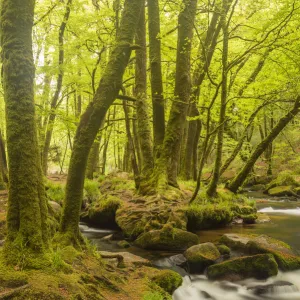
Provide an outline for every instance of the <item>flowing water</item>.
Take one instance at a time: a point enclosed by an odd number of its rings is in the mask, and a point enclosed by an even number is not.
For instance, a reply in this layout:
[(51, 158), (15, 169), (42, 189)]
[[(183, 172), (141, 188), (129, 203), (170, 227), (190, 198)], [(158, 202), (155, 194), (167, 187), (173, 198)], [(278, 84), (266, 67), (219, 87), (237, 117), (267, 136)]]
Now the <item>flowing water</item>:
[[(154, 265), (160, 268), (167, 268), (172, 269), (180, 273), (183, 277), (183, 285), (173, 293), (173, 300), (200, 300), (204, 299), (219, 300), (261, 300), (265, 299), (282, 300), (300, 300), (300, 271), (296, 271), (287, 273), (280, 273), (275, 277), (263, 281), (250, 279), (236, 283), (232, 283), (223, 281), (209, 281), (205, 275), (190, 275), (184, 270), (176, 266), (176, 256), (171, 256), (177, 253), (170, 253), (154, 251), (148, 251), (133, 247), (127, 249), (123, 249), (117, 246), (117, 242), (106, 240), (102, 238), (116, 232), (109, 230), (91, 228), (82, 223), (80, 226), (81, 231), (97, 246), (99, 250), (117, 252), (122, 252), (127, 251), (148, 259), (152, 261)], [(269, 216), (271, 221), (263, 224), (245, 225), (235, 225), (220, 229), (202, 231), (198, 233), (200, 238), (201, 242), (215, 241), (221, 236), (226, 233), (236, 233), (265, 234), (288, 243), (300, 254), (300, 202), (292, 201), (284, 198), (274, 199), (266, 199), (265, 195), (254, 193), (249, 193), (249, 196), (255, 197), (258, 201), (257, 205), (259, 212), (263, 212)]]

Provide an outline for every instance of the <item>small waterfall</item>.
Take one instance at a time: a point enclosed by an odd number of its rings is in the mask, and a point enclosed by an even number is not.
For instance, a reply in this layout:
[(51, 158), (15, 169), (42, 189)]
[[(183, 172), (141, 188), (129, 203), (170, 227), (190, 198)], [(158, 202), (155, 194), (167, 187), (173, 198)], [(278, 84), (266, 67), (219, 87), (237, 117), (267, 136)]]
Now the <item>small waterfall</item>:
[(237, 283), (233, 283), (224, 281), (209, 281), (204, 275), (188, 276), (184, 277), (182, 286), (174, 292), (173, 297), (174, 300), (202, 300), (206, 299), (217, 300), (261, 300), (265, 299), (280, 300), (300, 300), (300, 272), (296, 270), (295, 272), (281, 273), (277, 276), (264, 281), (252, 279), (245, 280)]
[(299, 215), (300, 217), (300, 209), (299, 207), (292, 209), (275, 209), (272, 207), (265, 207), (267, 208), (260, 209), (259, 212), (264, 213), (268, 213), (266, 214), (273, 213), (287, 214), (292, 215)]

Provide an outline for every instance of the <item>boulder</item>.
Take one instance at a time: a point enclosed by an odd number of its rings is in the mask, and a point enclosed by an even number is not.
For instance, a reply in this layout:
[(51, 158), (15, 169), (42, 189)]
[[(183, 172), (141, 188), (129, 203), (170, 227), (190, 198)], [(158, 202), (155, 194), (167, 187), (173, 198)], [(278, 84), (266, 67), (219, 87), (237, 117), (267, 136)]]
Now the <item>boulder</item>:
[(202, 273), (207, 267), (211, 265), (222, 256), (216, 246), (212, 243), (204, 243), (202, 244), (196, 245), (191, 247), (185, 251), (184, 256), (186, 257), (189, 268), (190, 273)]
[(221, 255), (230, 255), (231, 250), (230, 249), (230, 248), (225, 245), (221, 244), (222, 245), (218, 245), (217, 247)]
[(118, 228), (116, 221), (116, 212), (121, 206), (121, 200), (115, 196), (107, 195), (107, 197), (101, 199), (91, 205), (88, 211), (83, 213), (81, 216), (81, 220), (87, 223), (87, 224), (91, 224), (99, 227), (110, 228)]
[(286, 196), (291, 196), (295, 195), (295, 194), (292, 189), (294, 187), (290, 186), (279, 186), (272, 188), (268, 190), (268, 194), (275, 197), (275, 196), (279, 197)]
[(121, 248), (129, 248), (131, 246), (126, 240), (122, 240), (117, 243), (117, 245)]
[(210, 266), (207, 270), (207, 275), (209, 279), (215, 280), (219, 280), (236, 281), (248, 278), (265, 279), (277, 275), (278, 271), (278, 266), (272, 254), (257, 254), (259, 255), (249, 256), (237, 258)]
[(265, 235), (254, 235), (232, 234), (226, 234), (221, 237), (220, 242), (234, 249), (250, 254), (259, 254), (268, 253), (273, 254), (278, 265), (281, 270), (286, 271), (300, 269), (300, 257), (292, 250), (290, 246), (283, 242), (272, 238)]
[(155, 275), (152, 279), (153, 282), (163, 289), (163, 290), (172, 295), (173, 292), (180, 286), (181, 286), (182, 282), (183, 281), (181, 276), (177, 273), (171, 270), (161, 270), (158, 275)]
[(167, 225), (163, 229), (159, 230), (154, 230), (146, 232), (139, 236), (135, 243), (139, 247), (144, 249), (155, 250), (184, 250), (190, 247), (199, 243), (199, 239), (198, 236), (190, 232), (185, 231), (180, 229), (170, 227), (167, 231)]

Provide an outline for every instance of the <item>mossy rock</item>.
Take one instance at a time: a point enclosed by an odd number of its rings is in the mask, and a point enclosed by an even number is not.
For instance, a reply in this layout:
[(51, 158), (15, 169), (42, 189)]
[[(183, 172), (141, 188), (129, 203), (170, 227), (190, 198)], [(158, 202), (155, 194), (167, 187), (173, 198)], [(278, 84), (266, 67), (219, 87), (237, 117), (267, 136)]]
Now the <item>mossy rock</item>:
[(116, 222), (116, 211), (120, 208), (122, 203), (120, 199), (117, 197), (109, 195), (108, 195), (104, 198), (102, 198), (96, 202), (92, 204), (87, 213), (82, 214), (82, 220), (89, 224), (90, 224), (101, 227), (110, 228), (118, 228), (118, 226)]
[(273, 188), (272, 188), (268, 190), (268, 194), (271, 196), (277, 197), (286, 196), (293, 196), (295, 194), (292, 189), (294, 188), (291, 186), (278, 186)]
[(256, 214), (250, 214), (248, 215), (241, 215), (242, 220), (243, 218), (243, 223), (246, 224), (254, 224), (256, 221), (258, 217), (258, 215)]
[(129, 248), (131, 245), (125, 240), (121, 240), (123, 241), (120, 241), (116, 244), (121, 248)]
[(152, 281), (160, 287), (165, 291), (170, 294), (172, 294), (175, 290), (181, 286), (182, 282), (182, 277), (177, 273), (171, 270), (161, 270), (160, 273), (152, 278)]
[(217, 249), (219, 250), (220, 254), (225, 255), (230, 255), (231, 250), (230, 249), (230, 248), (225, 245), (221, 244), (222, 245), (217, 245)]
[(233, 218), (233, 213), (230, 207), (226, 205), (199, 205), (195, 204), (190, 206), (186, 210), (186, 214), (188, 219), (187, 228), (192, 231), (196, 230), (216, 228), (225, 226), (231, 222)]
[(234, 249), (250, 254), (257, 254), (268, 253), (273, 254), (275, 258), (278, 265), (281, 270), (286, 271), (300, 269), (300, 258), (291, 248), (288, 244), (265, 235), (253, 235), (231, 234), (226, 234), (221, 237), (220, 242)]
[(216, 280), (222, 280), (235, 281), (244, 279), (248, 278), (265, 279), (278, 274), (278, 266), (272, 254), (257, 254), (259, 255), (249, 256), (237, 258), (210, 266), (207, 271), (207, 275), (209, 279)]
[(207, 267), (211, 265), (222, 256), (216, 246), (212, 243), (204, 243), (202, 244), (196, 245), (191, 247), (185, 251), (184, 255), (187, 260), (188, 265), (189, 267), (189, 271), (192, 273), (202, 273)]
[(199, 243), (199, 239), (197, 235), (183, 230), (167, 226), (163, 226), (165, 227), (161, 230), (155, 230), (148, 232), (144, 233), (140, 236), (138, 238), (135, 242), (136, 245), (144, 249), (155, 250), (184, 250), (190, 247)]
[(251, 240), (247, 243), (248, 253), (269, 253), (273, 254), (276, 260), (279, 267), (282, 271), (290, 271), (300, 269), (300, 257), (296, 255), (296, 253), (292, 250), (290, 246), (283, 242), (263, 235)]
[(269, 190), (274, 188), (277, 187), (289, 186), (294, 187), (299, 187), (300, 183), (296, 180), (296, 175), (292, 174), (294, 173), (290, 171), (283, 171), (277, 175), (277, 178), (271, 181), (266, 187), (266, 192), (269, 192)]

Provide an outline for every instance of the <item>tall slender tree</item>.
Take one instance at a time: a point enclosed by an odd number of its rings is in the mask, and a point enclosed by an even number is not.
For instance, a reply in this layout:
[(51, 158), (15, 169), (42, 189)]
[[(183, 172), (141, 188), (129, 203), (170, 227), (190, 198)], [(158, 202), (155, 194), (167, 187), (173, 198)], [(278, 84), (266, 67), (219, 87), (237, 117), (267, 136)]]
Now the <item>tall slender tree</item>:
[(7, 225), (8, 233), (4, 251), (8, 263), (18, 264), (24, 260), (31, 266), (37, 267), (36, 256), (42, 256), (48, 245), (47, 214), (47, 207), (39, 151), (35, 116), (34, 93), (34, 83), (35, 71), (32, 48), (32, 32), (34, 12), (34, 1), (30, 0), (15, 1), (11, 0), (4, 0), (1, 4), (1, 37), (3, 72), (3, 84), (6, 112), (6, 126), (9, 169), (9, 193), (7, 219)]
[(144, 4), (144, 0), (126, 0), (124, 6), (123, 15), (120, 24), (115, 47), (112, 52), (106, 68), (101, 79), (93, 100), (89, 105), (81, 117), (75, 136), (73, 149), (70, 162), (66, 188), (66, 193), (60, 230), (67, 240), (67, 242), (79, 247), (80, 239), (80, 235), (78, 226), (83, 193), (83, 188), (88, 155), (96, 136), (109, 108), (117, 97), (122, 87), (122, 79), (131, 54), (133, 41), (140, 15), (141, 9)]

